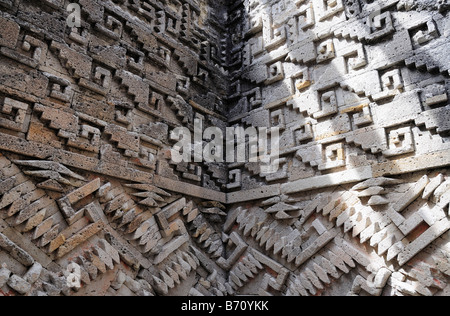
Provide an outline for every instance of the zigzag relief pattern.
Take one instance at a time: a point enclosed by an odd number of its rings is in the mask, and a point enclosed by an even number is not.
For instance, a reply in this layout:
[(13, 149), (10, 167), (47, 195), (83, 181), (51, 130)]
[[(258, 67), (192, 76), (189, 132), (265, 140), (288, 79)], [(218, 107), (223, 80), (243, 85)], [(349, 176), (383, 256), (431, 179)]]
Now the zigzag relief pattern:
[[(283, 279), (277, 290), (288, 295), (315, 295), (332, 291), (332, 285), (349, 273), (354, 280), (347, 294), (352, 295), (362, 294), (379, 295), (383, 294), (432, 295), (446, 288), (448, 258), (441, 257), (446, 251), (435, 253), (441, 259), (425, 254), (429, 248), (433, 252), (433, 246), (447, 236), (450, 229), (449, 215), (450, 191), (448, 179), (441, 174), (434, 174), (432, 179), (426, 175), (414, 182), (390, 178), (377, 178), (365, 181), (347, 189), (340, 187), (320, 193), (310, 202), (307, 197), (287, 196), (273, 206), (274, 200), (264, 201), (265, 209), (256, 207), (238, 207), (230, 215), (224, 229), (237, 230), (231, 234), (233, 242), (242, 252), (251, 245), (257, 249), (247, 251), (248, 258), (242, 259), (231, 271), (230, 282), (236, 288), (240, 288), (257, 274), (262, 266), (251, 266), (252, 252), (260, 250), (269, 254), (268, 262), (275, 260), (283, 263), (277, 270), (285, 269), (289, 277), (280, 272), (277, 276)], [(444, 266), (438, 272), (432, 267), (438, 259)], [(238, 231), (244, 240), (237, 236)], [(292, 215), (286, 219), (286, 214)]]
[[(168, 295), (186, 282), (192, 283), (197, 277), (195, 272), (203, 265), (208, 268), (216, 258), (223, 260), (224, 251), (223, 242), (215, 227), (209, 223), (208, 217), (223, 217), (222, 204), (215, 202), (201, 202), (198, 208), (193, 200), (189, 201), (155, 186), (146, 184), (127, 184), (123, 186), (96, 178), (90, 181), (57, 164), (38, 164), (28, 161), (16, 161), (17, 165), (53, 169), (52, 177), (68, 187), (66, 193), (61, 193), (59, 188), (45, 187), (45, 191), (35, 184), (45, 175), (40, 171), (22, 173), (15, 163), (1, 155), (2, 195), (1, 202), (2, 226), (1, 238), (2, 258), (6, 263), (2, 266), (2, 288), (6, 285), (10, 291), (2, 294), (53, 295), (83, 295), (92, 290), (98, 295), (108, 294), (121, 295)], [(193, 295), (228, 294), (216, 269), (209, 269), (210, 274), (198, 279), (199, 283), (187, 291)], [(61, 173), (77, 179), (78, 183), (67, 184), (69, 180), (62, 178)], [(22, 241), (20, 246), (8, 238)], [(39, 276), (45, 280), (37, 283)], [(52, 262), (58, 265), (51, 268)], [(23, 243), (26, 238), (31, 241)]]
[[(286, 295), (413, 296), (450, 295), (450, 173), (450, 114), (449, 5), (440, 0), (425, 7), (421, 1), (391, 0), (240, 0), (234, 1), (178, 0), (73, 0), (74, 10), (67, 11), (68, 0), (0, 0), (0, 296), (176, 296)], [(182, 153), (188, 158), (178, 164), (173, 149), (179, 149), (175, 128), (205, 134), (212, 126), (228, 137), (230, 127), (255, 128), (260, 134), (267, 129), (268, 139), (258, 139), (258, 155), (266, 151), (265, 161), (230, 161), (231, 153), (207, 146), (221, 135), (193, 137)], [(200, 145), (216, 155), (214, 161), (198, 160)], [(250, 134), (244, 145), (249, 157), (253, 138)]]

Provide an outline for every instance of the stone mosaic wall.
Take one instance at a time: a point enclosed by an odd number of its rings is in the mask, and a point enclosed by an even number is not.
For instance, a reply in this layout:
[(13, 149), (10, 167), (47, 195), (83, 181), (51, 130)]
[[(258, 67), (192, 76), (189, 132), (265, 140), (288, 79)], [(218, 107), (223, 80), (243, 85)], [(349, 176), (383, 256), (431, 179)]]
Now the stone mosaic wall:
[[(450, 223), (448, 205), (450, 200), (448, 167), (450, 160), (450, 110), (448, 99), (450, 61), (448, 57), (450, 28), (446, 2), (341, 0), (254, 1), (249, 0), (232, 7), (229, 21), (235, 53), (230, 70), (232, 91), (229, 122), (281, 128), (279, 170), (276, 174), (265, 175), (255, 163), (229, 167), (231, 171), (239, 175), (241, 192), (230, 194), (233, 205), (224, 231), (236, 233), (243, 239), (239, 243), (248, 246), (247, 254), (260, 250), (276, 262), (277, 275), (265, 275), (259, 294), (314, 295), (421, 295), (448, 294), (448, 251)], [(230, 272), (231, 280), (242, 294), (254, 291), (241, 264), (235, 264)], [(254, 190), (252, 201), (248, 202), (247, 190)]]
[[(0, 295), (448, 295), (450, 290), (450, 213), (450, 108), (448, 94), (450, 87), (450, 21), (447, 1), (381, 0), (249, 0), (228, 2), (203, 0), (0, 0)], [(174, 163), (170, 153), (176, 141), (169, 135), (174, 128), (184, 126), (193, 132), (198, 121), (203, 128), (236, 126), (278, 128), (281, 132), (280, 155), (272, 157), (280, 167), (276, 173), (266, 173), (259, 163)], [(80, 5), (81, 27), (69, 27), (67, 7), (72, 2)]]

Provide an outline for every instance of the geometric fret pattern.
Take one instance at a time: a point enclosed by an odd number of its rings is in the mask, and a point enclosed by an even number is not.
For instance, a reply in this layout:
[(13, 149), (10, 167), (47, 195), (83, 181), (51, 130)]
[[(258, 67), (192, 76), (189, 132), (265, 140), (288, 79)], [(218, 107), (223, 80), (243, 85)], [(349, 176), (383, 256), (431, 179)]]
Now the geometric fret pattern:
[[(0, 0), (0, 296), (153, 296), (314, 295), (429, 296), (450, 294), (450, 107), (449, 6), (443, 2), (425, 6), (420, 1), (392, 0), (238, 0), (233, 2), (196, 0), (74, 0), (68, 12), (66, 0)], [(278, 127), (280, 153), (269, 149), (269, 159), (280, 167), (270, 174), (262, 163), (207, 161), (175, 162), (170, 152), (177, 141), (171, 131), (180, 126), (192, 131), (205, 130), (216, 126), (225, 133), (227, 127), (265, 127), (273, 138)], [(193, 139), (193, 148), (200, 143)]]

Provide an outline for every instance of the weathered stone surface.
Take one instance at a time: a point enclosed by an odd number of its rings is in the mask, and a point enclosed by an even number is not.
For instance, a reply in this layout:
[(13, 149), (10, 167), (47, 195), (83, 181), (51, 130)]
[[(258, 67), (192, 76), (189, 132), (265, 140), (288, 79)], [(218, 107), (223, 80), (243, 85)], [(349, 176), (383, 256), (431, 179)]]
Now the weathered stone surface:
[(57, 257), (61, 257), (65, 255), (75, 248), (75, 247), (84, 242), (91, 237), (100, 231), (104, 226), (105, 225), (101, 222), (97, 223), (95, 223), (89, 226), (88, 226), (78, 233), (69, 239), (67, 239), (64, 243), (64, 244), (59, 247), (58, 248)]
[(8, 252), (12, 257), (25, 266), (32, 266), (35, 262), (33, 258), (24, 250), (18, 246), (10, 240), (4, 235), (0, 233), (0, 248), (1, 248)]
[(10, 48), (15, 48), (15, 47), (17, 43), (20, 30), (20, 26), (16, 23), (15, 22), (2, 17), (0, 17), (0, 31), (1, 29), (0, 38), (0, 46), (4, 46)]
[(37, 262), (27, 271), (27, 272), (23, 277), (23, 279), (27, 282), (31, 284), (34, 284), (40, 277), (43, 270), (43, 268), (41, 264)]
[(11, 274), (11, 270), (10, 272), (6, 267), (2, 267), (0, 270), (0, 287), (3, 287), (8, 281)]
[(8, 281), (8, 286), (15, 290), (16, 291), (20, 294), (27, 294), (31, 289), (31, 284), (26, 281), (18, 276), (16, 275), (14, 275), (10, 277)]

